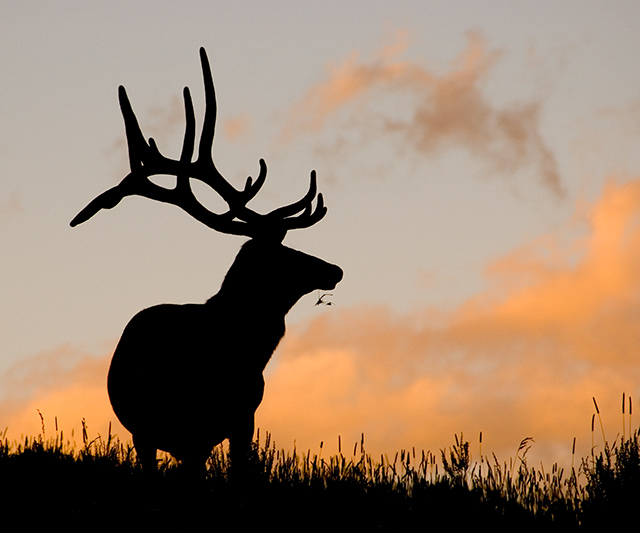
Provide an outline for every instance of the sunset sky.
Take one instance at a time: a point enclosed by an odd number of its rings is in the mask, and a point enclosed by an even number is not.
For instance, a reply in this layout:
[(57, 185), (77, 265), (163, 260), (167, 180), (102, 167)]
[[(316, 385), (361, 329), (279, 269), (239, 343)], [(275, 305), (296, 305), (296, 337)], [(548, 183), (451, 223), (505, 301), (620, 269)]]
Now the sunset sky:
[[(190, 86), (200, 127), (204, 109), (198, 48), (206, 47), (215, 81), (219, 112), (213, 152), (217, 167), (237, 188), (267, 160), (267, 183), (251, 206), (261, 213), (296, 200), (305, 193), (314, 168), (329, 212), (317, 226), (290, 232), (284, 243), (342, 266), (346, 274), (326, 306), (316, 306), (317, 293), (304, 297), (288, 315), (288, 333), (266, 369), (266, 396), (256, 415), (257, 426), (272, 433), (278, 447), (334, 450), (338, 435), (351, 446), (364, 432), (366, 448), (376, 454), (414, 447), (438, 453), (462, 432), (478, 455), (478, 432), (483, 431), (482, 452), (508, 459), (526, 436), (535, 440), (529, 456), (546, 463), (569, 460), (574, 436), (578, 455), (586, 457), (592, 444), (591, 418), (596, 397), (609, 442), (622, 432), (621, 394), (636, 401), (633, 428), (640, 422), (640, 36), (638, 1), (311, 1), (0, 2), (0, 430), (13, 437), (40, 432), (39, 408), (51, 433), (55, 416), (67, 435), (85, 418), (91, 434), (105, 433), (110, 419), (119, 437), (130, 438), (111, 412), (106, 393), (106, 373), (112, 352), (126, 323), (139, 310), (162, 302), (201, 302), (214, 294), (244, 239), (215, 233), (173, 206), (133, 197), (73, 229), (68, 222), (95, 196), (119, 182), (129, 169), (117, 88), (124, 84), (145, 136), (154, 137), (165, 156), (179, 158), (184, 127), (181, 88)], [(279, 293), (278, 286), (263, 287), (264, 313)], [(602, 448), (599, 425), (594, 444)]]

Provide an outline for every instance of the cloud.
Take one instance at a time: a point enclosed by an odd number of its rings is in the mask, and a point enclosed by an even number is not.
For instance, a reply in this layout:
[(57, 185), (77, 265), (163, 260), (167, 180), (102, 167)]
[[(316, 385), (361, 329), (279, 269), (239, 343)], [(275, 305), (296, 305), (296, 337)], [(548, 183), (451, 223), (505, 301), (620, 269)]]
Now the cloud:
[(183, 100), (174, 94), (169, 101), (169, 105), (159, 106), (152, 106), (148, 111), (148, 120), (145, 120), (145, 126), (141, 126), (143, 130), (149, 132), (144, 135), (153, 137), (158, 143), (178, 132), (183, 132), (185, 125), (185, 114)]
[(251, 123), (249, 116), (245, 114), (235, 118), (226, 120), (224, 123), (224, 133), (226, 138), (231, 141), (237, 141), (247, 136), (250, 131)]
[[(392, 314), (388, 309), (360, 306), (350, 309), (328, 308), (321, 318), (290, 329), (266, 371), (266, 394), (255, 419), (262, 432), (270, 431), (279, 447), (317, 451), (324, 440), (324, 453), (335, 451), (339, 434), (346, 450), (365, 434), (365, 447), (374, 454), (389, 453), (413, 447), (437, 452), (453, 442), (453, 435), (463, 432), (477, 458), (479, 432), (483, 432), (483, 453), (496, 452), (499, 458), (511, 457), (524, 436), (536, 441), (528, 457), (542, 460), (546, 466), (557, 460), (570, 461), (572, 441), (576, 436), (578, 457), (587, 456), (593, 440), (602, 449), (601, 434), (591, 435), (592, 396), (597, 398), (609, 443), (621, 432), (620, 398), (623, 392), (637, 400), (640, 390), (640, 188), (640, 178), (622, 184), (611, 178), (593, 205), (578, 204), (575, 216), (560, 230), (540, 237), (491, 262), (484, 271), (491, 287), (449, 313), (427, 308), (405, 315)], [(106, 397), (105, 380), (109, 356), (97, 358), (63, 347), (13, 368), (3, 381), (2, 424), (14, 430), (39, 432), (38, 407), (48, 418), (78, 424), (83, 416), (94, 431), (106, 432), (109, 420), (115, 421)]]
[(14, 193), (5, 200), (0, 202), (0, 227), (9, 220), (14, 217), (19, 215), (23, 211), (23, 207), (18, 194)]
[(397, 59), (397, 55), (406, 48), (406, 41), (402, 40), (394, 46), (382, 49), (371, 61), (362, 61), (355, 51), (342, 64), (328, 66), (328, 80), (315, 86), (293, 107), (282, 135), (283, 140), (290, 141), (301, 132), (310, 131), (317, 132), (339, 113), (349, 116), (341, 131), (357, 131), (357, 142), (342, 133), (334, 149), (355, 144), (367, 145), (383, 138), (394, 140), (398, 150), (412, 149), (415, 153), (431, 156), (459, 146), (487, 164), (489, 171), (510, 175), (522, 170), (533, 169), (539, 182), (558, 197), (564, 194), (555, 159), (539, 131), (539, 118), (541, 105), (539, 101), (517, 102), (501, 108), (492, 103), (483, 92), (483, 86), (500, 54), (486, 51), (486, 45), (478, 35), (470, 33), (467, 47), (453, 63), (450, 71), (439, 75), (417, 64)]

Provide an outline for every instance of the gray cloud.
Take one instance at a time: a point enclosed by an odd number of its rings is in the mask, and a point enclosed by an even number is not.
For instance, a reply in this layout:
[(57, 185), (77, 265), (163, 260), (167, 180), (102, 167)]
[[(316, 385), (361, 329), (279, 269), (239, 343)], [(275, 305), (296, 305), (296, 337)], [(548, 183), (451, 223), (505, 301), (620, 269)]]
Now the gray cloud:
[(344, 125), (351, 134), (347, 138), (343, 129), (335, 148), (372, 143), (381, 138), (390, 138), (398, 149), (424, 155), (434, 155), (451, 148), (462, 147), (489, 166), (488, 170), (507, 176), (526, 169), (533, 169), (540, 183), (559, 198), (564, 194), (554, 155), (539, 132), (540, 101), (514, 103), (504, 107), (495, 106), (483, 93), (483, 85), (500, 54), (486, 51), (481, 37), (471, 34), (467, 48), (458, 58), (449, 72), (438, 75), (417, 64), (393, 59), (400, 48), (385, 49), (369, 62), (361, 61), (355, 53), (341, 64), (329, 69), (329, 80), (310, 89), (302, 100), (295, 105), (282, 134), (283, 141), (290, 141), (303, 131), (319, 131), (335, 115), (347, 116)]

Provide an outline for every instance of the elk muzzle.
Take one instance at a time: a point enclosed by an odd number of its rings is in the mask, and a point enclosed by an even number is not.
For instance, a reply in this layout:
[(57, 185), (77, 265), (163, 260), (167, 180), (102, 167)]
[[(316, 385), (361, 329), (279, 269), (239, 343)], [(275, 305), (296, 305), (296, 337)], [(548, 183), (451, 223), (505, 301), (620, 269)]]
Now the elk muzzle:
[(336, 265), (330, 264), (328, 262), (319, 288), (321, 290), (333, 290), (336, 286), (343, 278), (343, 270)]

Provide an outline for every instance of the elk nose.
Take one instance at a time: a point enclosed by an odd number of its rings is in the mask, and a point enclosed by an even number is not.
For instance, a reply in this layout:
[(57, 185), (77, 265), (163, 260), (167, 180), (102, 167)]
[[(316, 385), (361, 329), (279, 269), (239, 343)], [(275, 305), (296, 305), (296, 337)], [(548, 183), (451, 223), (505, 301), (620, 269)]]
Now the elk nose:
[(329, 286), (326, 287), (321, 290), (330, 290), (334, 289), (337, 284), (342, 280), (343, 276), (343, 270), (336, 265), (330, 265), (331, 269), (328, 273), (327, 280)]

